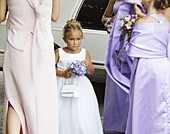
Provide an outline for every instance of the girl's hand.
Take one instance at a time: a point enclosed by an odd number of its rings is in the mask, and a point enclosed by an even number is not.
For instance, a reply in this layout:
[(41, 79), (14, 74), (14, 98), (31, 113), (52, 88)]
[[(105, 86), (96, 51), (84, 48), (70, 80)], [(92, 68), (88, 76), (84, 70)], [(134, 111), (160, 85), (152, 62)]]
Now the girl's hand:
[(89, 62), (86, 60), (82, 60), (84, 61), (80, 61), (83, 62), (85, 64), (88, 69)]
[(68, 78), (72, 77), (71, 76), (71, 72), (68, 70), (64, 71), (63, 72), (63, 77)]
[(142, 18), (146, 16), (144, 13), (142, 13), (141, 9), (138, 7), (136, 3), (134, 3), (133, 8), (134, 6), (135, 13), (136, 13), (138, 17)]

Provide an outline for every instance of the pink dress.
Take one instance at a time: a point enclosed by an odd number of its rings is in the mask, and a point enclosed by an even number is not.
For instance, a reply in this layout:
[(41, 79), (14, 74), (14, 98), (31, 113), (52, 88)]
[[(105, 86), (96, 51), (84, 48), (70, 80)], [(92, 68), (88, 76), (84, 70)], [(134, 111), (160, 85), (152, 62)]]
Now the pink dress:
[[(53, 39), (51, 31), (51, 22), (52, 0), (8, 0), (9, 16), (9, 29), (7, 35), (7, 40), (6, 49), (4, 57), (4, 64), (3, 68), (4, 72), (5, 97), (4, 124), (5, 126), (8, 104), (10, 103), (16, 111), (20, 119), (22, 127), (23, 134), (58, 134), (58, 124), (57, 101), (57, 86), (55, 74), (55, 61), (53, 43)], [(5, 134), (5, 128), (4, 131)]]

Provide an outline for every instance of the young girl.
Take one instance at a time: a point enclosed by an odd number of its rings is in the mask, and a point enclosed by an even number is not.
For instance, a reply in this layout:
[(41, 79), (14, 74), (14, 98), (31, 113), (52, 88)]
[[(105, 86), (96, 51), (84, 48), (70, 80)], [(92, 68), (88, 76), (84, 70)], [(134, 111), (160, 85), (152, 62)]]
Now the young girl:
[(132, 35), (130, 42), (127, 47), (127, 53), (129, 56), (134, 58), (133, 63), (133, 67), (131, 79), (130, 102), (130, 106), (128, 120), (127, 125), (126, 134), (170, 134), (170, 63), (168, 57), (168, 43), (170, 31), (170, 27), (169, 20), (160, 11), (167, 8), (169, 4), (169, 0), (143, 0), (142, 2), (146, 8), (148, 13), (145, 17), (138, 20), (135, 25), (133, 30)]
[[(99, 112), (98, 105), (94, 90), (91, 83), (90, 82), (86, 76), (81, 76), (74, 78), (68, 70), (72, 62), (76, 60), (78, 60), (82, 62), (86, 65), (88, 74), (93, 74), (95, 70), (91, 61), (90, 55), (87, 50), (83, 49), (85, 48), (80, 48), (82, 37), (83, 39), (83, 34), (82, 29), (80, 23), (72, 19), (70, 21), (69, 19), (63, 29), (63, 39), (67, 45), (66, 47), (62, 48), (60, 48), (55, 52), (57, 68), (56, 71), (58, 85), (59, 111), (59, 134), (103, 134), (101, 122)], [(78, 85), (79, 89), (78, 88), (79, 96), (80, 97), (62, 97), (61, 91), (62, 93), (62, 91), (63, 86), (67, 83), (71, 84), (75, 83)]]

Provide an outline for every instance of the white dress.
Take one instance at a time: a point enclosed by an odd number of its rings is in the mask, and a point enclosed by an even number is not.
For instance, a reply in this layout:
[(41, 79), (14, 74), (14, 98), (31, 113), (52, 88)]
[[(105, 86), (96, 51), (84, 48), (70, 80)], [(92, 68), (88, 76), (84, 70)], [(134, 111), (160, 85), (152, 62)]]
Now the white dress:
[[(97, 99), (93, 88), (91, 83), (87, 77), (85, 76), (81, 76), (75, 79), (76, 84), (78, 84), (80, 97), (78, 98), (73, 98), (61, 97), (61, 90), (66, 81), (66, 78), (57, 76), (58, 89), (58, 93), (59, 113), (59, 134), (103, 134), (102, 126), (99, 112)], [(57, 68), (62, 71), (68, 69), (70, 65), (73, 61), (78, 60), (80, 61), (85, 60), (86, 52), (86, 50), (82, 48), (80, 53), (76, 54), (71, 54), (67, 53), (61, 48), (59, 48), (59, 60), (57, 64)], [(73, 82), (74, 77), (72, 77), (68, 79), (69, 83)]]

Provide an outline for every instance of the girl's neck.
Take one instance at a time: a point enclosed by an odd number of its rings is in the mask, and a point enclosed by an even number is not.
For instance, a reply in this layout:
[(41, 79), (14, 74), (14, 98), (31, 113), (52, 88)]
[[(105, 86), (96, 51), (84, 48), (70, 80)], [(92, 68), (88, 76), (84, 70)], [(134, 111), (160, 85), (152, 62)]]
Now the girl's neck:
[(67, 48), (69, 47), (64, 47), (63, 50), (68, 53), (72, 54), (76, 54), (81, 52), (81, 48), (79, 48), (76, 50), (71, 50)]

